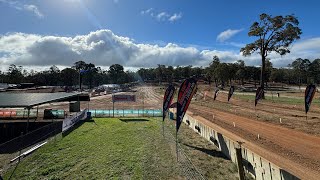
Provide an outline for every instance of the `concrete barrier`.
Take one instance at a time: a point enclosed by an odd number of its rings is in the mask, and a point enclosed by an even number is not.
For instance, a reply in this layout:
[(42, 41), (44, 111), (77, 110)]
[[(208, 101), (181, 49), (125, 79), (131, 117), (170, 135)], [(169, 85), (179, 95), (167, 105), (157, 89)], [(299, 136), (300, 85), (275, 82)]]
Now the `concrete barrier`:
[[(242, 155), (244, 167), (245, 171), (257, 180), (295, 180), (299, 178), (276, 165), (268, 160), (264, 158), (260, 155), (243, 146), (242, 147)], [(204, 123), (200, 120), (197, 120), (201, 118), (197, 116), (193, 117), (192, 113), (187, 113), (184, 117), (183, 122), (197, 133), (218, 147), (219, 149), (224, 155), (235, 163), (237, 163), (236, 150), (235, 148), (239, 147), (239, 143), (235, 140), (231, 138), (224, 134), (217, 128), (210, 127)]]

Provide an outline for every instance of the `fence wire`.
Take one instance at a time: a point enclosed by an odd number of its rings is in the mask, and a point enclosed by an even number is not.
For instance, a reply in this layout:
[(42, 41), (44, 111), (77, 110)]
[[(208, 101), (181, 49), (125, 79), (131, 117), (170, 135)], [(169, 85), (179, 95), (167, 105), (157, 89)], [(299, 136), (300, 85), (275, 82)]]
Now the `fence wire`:
[[(178, 157), (177, 158), (179, 169), (182, 177), (183, 176), (187, 178), (187, 179), (194, 180), (203, 180), (207, 179), (203, 176), (192, 162), (179, 143), (178, 143), (176, 147), (176, 138), (174, 134), (172, 132), (169, 127), (165, 125), (165, 127), (166, 128), (162, 129), (162, 125), (160, 125), (161, 127), (161, 131), (163, 131), (164, 135), (164, 137), (170, 147), (173, 154), (177, 154)], [(178, 150), (176, 148), (177, 146)]]

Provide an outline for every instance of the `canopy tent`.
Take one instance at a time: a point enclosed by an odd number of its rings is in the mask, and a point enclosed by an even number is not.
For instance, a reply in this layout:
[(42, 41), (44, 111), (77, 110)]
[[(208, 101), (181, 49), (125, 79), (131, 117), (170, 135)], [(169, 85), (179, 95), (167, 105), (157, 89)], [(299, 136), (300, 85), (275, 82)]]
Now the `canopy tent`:
[(76, 101), (90, 101), (90, 98), (88, 94), (76, 93), (67, 93), (61, 92), (63, 93), (0, 93), (0, 108), (25, 108), (29, 109), (35, 106), (37, 106), (43, 104), (54, 102)]

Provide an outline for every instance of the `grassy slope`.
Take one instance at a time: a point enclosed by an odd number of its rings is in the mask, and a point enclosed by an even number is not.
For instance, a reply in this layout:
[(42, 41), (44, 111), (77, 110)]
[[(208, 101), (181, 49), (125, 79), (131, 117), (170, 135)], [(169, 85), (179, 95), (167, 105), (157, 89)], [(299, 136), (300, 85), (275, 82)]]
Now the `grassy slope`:
[[(175, 156), (162, 136), (162, 132), (158, 121), (154, 119), (150, 119), (150, 121), (136, 122), (123, 122), (118, 119), (96, 119), (96, 124), (92, 122), (87, 122), (64, 138), (58, 138), (41, 148), (21, 162), (15, 172), (13, 179), (131, 179), (181, 179)], [(217, 152), (213, 145), (203, 139), (185, 126), (181, 126), (181, 132), (180, 139), (182, 146), (190, 156), (193, 162), (208, 179), (236, 179), (237, 169), (233, 163), (221, 157), (217, 157)], [(10, 175), (13, 169), (12, 167), (6, 174), (4, 178), (7, 179)], [(168, 127), (173, 127), (173, 123), (167, 123)]]

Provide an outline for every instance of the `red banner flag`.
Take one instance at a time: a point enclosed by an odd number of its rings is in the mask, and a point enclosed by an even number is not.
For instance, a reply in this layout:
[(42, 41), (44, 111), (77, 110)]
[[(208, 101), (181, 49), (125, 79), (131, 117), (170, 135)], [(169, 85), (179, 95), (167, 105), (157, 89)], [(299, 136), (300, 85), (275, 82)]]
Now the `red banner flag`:
[(166, 90), (164, 95), (163, 104), (163, 121), (164, 121), (166, 113), (170, 106), (172, 102), (172, 100), (174, 96), (175, 89), (173, 85), (169, 85)]
[(311, 84), (307, 86), (305, 92), (305, 110), (306, 114), (308, 112), (311, 105), (311, 103), (315, 94), (316, 90), (316, 86)]
[(184, 116), (187, 110), (192, 98), (196, 91), (196, 86), (197, 80), (193, 79), (195, 78), (190, 78), (188, 79), (187, 79), (181, 84), (178, 95), (177, 104), (177, 110), (176, 129), (177, 133), (178, 131), (180, 126), (182, 122)]

